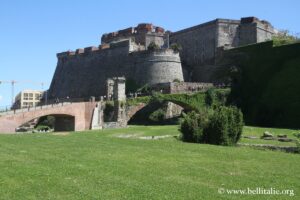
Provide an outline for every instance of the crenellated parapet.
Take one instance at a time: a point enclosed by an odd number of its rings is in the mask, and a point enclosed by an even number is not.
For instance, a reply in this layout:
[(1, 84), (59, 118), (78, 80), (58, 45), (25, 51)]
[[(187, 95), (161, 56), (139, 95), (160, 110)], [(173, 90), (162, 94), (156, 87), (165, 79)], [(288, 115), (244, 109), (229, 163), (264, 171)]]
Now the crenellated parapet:
[(69, 51), (58, 53), (57, 54), (57, 58), (64, 58), (73, 57), (79, 55), (88, 55), (96, 53), (100, 53), (100, 54), (105, 51), (110, 50), (119, 49), (123, 49), (124, 51), (124, 53), (129, 53), (133, 51), (138, 51), (145, 50), (144, 46), (138, 45), (134, 42), (133, 43), (130, 39), (128, 40), (123, 40), (115, 42), (113, 42), (109, 44), (103, 44), (99, 45), (99, 47), (92, 46), (83, 48), (79, 48), (74, 51), (69, 50)]
[(156, 42), (159, 46), (163, 46), (164, 45), (164, 41), (166, 34), (165, 30), (162, 27), (156, 26), (150, 23), (142, 23), (140, 24), (139, 25), (135, 27), (131, 27), (114, 32), (103, 34), (101, 38), (101, 44), (107, 44), (127, 39), (130, 39), (136, 43), (147, 47), (148, 46), (150, 42)]
[(76, 55), (87, 54), (99, 51), (100, 50), (101, 50), (101, 46), (100, 49), (97, 47), (93, 46), (90, 47), (83, 48), (79, 48), (74, 51), (72, 51), (70, 50), (65, 52), (57, 53), (57, 58), (64, 58), (74, 56)]

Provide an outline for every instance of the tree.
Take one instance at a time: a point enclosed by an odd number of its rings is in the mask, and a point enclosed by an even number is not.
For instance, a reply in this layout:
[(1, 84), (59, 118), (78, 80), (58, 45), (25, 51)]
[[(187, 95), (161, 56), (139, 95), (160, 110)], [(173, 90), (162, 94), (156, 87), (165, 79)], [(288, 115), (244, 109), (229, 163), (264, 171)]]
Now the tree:
[(300, 42), (300, 38), (294, 35), (290, 34), (291, 33), (287, 30), (282, 30), (280, 31), (272, 37), (274, 47), (275, 46), (279, 46), (287, 44), (295, 43), (296, 42)]

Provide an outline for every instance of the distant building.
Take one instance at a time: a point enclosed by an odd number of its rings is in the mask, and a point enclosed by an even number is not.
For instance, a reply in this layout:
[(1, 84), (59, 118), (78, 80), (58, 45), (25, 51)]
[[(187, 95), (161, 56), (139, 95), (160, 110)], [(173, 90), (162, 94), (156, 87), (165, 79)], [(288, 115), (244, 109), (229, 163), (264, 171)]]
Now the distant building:
[(35, 90), (23, 90), (15, 97), (15, 101), (13, 106), (11, 107), (14, 109), (25, 108), (37, 106), (40, 102), (43, 95), (43, 91)]

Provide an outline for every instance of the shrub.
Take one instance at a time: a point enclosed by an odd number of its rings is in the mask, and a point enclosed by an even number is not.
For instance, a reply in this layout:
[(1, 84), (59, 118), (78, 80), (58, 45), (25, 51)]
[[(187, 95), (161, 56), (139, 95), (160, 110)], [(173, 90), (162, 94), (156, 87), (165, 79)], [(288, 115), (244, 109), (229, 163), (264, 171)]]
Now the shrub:
[(182, 48), (180, 44), (174, 43), (173, 44), (172, 43), (170, 47), (174, 52), (178, 52), (182, 50)]
[(152, 42), (149, 44), (147, 49), (151, 51), (157, 50), (161, 48), (154, 42)]
[(184, 119), (182, 120), (180, 125), (181, 139), (186, 142), (198, 142), (196, 143), (204, 142), (203, 139), (203, 133), (205, 129), (207, 126), (209, 119), (209, 113), (207, 112), (202, 112), (201, 114), (197, 113), (194, 111), (193, 111), (189, 113), (185, 115), (184, 114)]
[(224, 145), (228, 146), (229, 145), (233, 145), (237, 143), (242, 133), (243, 123), (243, 117), (241, 111), (235, 107), (230, 107), (220, 106), (215, 110), (213, 114), (210, 118), (208, 125), (205, 131), (205, 139), (204, 137), (205, 142), (211, 144)]
[(296, 146), (296, 153), (300, 153), (300, 133), (297, 133), (293, 135), (296, 137), (298, 138), (295, 140)]
[(180, 80), (176, 78), (176, 79), (173, 80), (173, 82), (180, 83), (181, 81)]
[(159, 122), (164, 120), (165, 116), (165, 112), (164, 110), (160, 108), (160, 109), (157, 110), (150, 114), (149, 119), (155, 122)]
[(150, 94), (151, 92), (151, 87), (147, 84), (144, 85), (137, 90), (137, 92), (140, 92), (144, 94)]
[(226, 105), (227, 101), (230, 91), (228, 90), (221, 90), (210, 88), (212, 89), (208, 89), (205, 94), (205, 104), (210, 107), (215, 108), (222, 105)]
[(300, 38), (291, 34), (290, 33), (288, 30), (282, 30), (280, 31), (272, 37), (274, 47), (275, 46), (280, 46), (282, 45), (295, 43), (300, 41)]
[(200, 113), (192, 112), (184, 116), (184, 118), (180, 125), (181, 136), (182, 140), (187, 142), (206, 143), (220, 145), (233, 145), (237, 143), (241, 136), (243, 125), (243, 117), (241, 111), (235, 107), (231, 107), (219, 106), (215, 110), (209, 109)]
[(39, 126), (46, 126), (50, 128), (54, 128), (55, 121), (55, 117), (53, 116), (44, 116), (40, 118), (36, 126), (34, 127), (37, 128)]

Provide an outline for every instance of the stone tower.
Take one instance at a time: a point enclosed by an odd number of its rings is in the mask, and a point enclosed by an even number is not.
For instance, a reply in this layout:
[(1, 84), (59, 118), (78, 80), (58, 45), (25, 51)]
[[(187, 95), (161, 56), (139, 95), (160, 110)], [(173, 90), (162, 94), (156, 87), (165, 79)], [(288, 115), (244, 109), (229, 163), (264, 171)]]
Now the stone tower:
[(127, 126), (126, 113), (126, 103), (125, 84), (125, 77), (116, 77), (112, 79), (115, 81), (114, 82), (113, 89), (114, 110), (114, 121), (117, 122), (119, 127), (125, 127)]
[(110, 78), (108, 78), (106, 82), (106, 99), (108, 100), (112, 100), (114, 91), (113, 92), (114, 88), (114, 80)]

